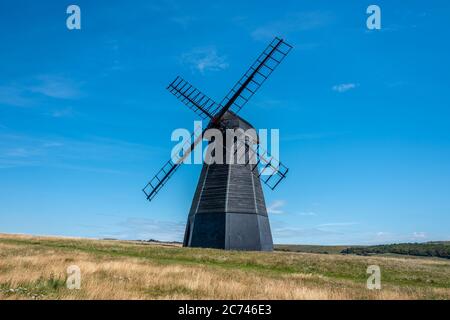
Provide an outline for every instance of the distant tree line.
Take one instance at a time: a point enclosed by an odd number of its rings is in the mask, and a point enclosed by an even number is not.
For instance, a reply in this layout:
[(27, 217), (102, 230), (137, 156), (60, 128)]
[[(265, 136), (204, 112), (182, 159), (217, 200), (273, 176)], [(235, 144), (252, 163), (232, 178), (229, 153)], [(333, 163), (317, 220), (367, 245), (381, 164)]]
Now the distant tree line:
[(341, 251), (341, 253), (346, 254), (366, 255), (377, 254), (386, 254), (388, 253), (397, 254), (430, 257), (437, 257), (450, 259), (450, 242), (429, 242), (425, 243), (406, 243), (383, 245), (370, 246), (352, 247), (347, 248)]

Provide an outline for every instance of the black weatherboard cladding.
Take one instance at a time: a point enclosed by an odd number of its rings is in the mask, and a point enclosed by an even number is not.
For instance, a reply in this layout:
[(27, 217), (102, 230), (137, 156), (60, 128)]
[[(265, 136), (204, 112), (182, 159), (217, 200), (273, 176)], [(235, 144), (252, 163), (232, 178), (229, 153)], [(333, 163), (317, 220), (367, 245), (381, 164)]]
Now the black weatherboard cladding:
[[(273, 249), (272, 237), (260, 179), (253, 173), (249, 165), (239, 164), (203, 164), (203, 166), (191, 207), (185, 233), (184, 246), (216, 248), (234, 250), (242, 250), (269, 251)], [(246, 130), (252, 128), (250, 124), (229, 111), (223, 118), (227, 128), (240, 128)]]

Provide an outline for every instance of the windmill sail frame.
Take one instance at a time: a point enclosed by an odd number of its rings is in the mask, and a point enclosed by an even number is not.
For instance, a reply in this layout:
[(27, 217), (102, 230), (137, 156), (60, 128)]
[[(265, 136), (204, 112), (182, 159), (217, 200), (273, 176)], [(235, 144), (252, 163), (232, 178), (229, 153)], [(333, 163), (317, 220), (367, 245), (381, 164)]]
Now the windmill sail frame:
[[(258, 57), (246, 72), (232, 88), (219, 105), (191, 84), (179, 76), (172, 81), (167, 88), (171, 93), (203, 119), (211, 119), (209, 126), (200, 134), (195, 132), (191, 134), (195, 141), (187, 146), (183, 145), (177, 152), (182, 152), (183, 156), (167, 161), (164, 165), (142, 190), (146, 194), (147, 200), (151, 201), (175, 172), (189, 154), (194, 150), (198, 143), (202, 141), (203, 135), (207, 129), (214, 127), (214, 125), (220, 125), (222, 116), (229, 110), (236, 115), (262, 85), (277, 67), (284, 59), (293, 47), (280, 38), (276, 37), (265, 49)], [(252, 172), (266, 184), (270, 188), (274, 190), (285, 177), (289, 169), (278, 160), (271, 156), (258, 144), (256, 150), (245, 143), (243, 147), (248, 148), (249, 152), (256, 153), (257, 161), (255, 164), (245, 163), (252, 166)], [(273, 172), (268, 177), (263, 179), (266, 175), (267, 170)]]

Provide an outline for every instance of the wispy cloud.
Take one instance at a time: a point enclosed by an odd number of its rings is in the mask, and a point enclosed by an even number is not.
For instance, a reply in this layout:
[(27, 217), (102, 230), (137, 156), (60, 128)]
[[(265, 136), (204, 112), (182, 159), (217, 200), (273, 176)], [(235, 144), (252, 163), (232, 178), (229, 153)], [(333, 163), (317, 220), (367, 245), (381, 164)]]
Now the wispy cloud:
[(425, 232), (417, 232), (407, 233), (396, 233), (383, 231), (379, 231), (373, 236), (368, 238), (371, 242), (376, 244), (393, 243), (419, 242), (429, 241), (429, 235)]
[(21, 86), (13, 85), (8, 86), (0, 86), (0, 104), (18, 107), (25, 107), (33, 105), (33, 100), (30, 96), (26, 89)]
[(332, 87), (332, 90), (341, 93), (343, 93), (348, 91), (354, 89), (359, 86), (358, 84), (354, 83), (342, 83), (344, 84), (339, 84)]
[(281, 139), (283, 141), (295, 141), (312, 140), (328, 138), (333, 137), (338, 135), (338, 133), (324, 132), (320, 133), (320, 132), (316, 133), (305, 133), (287, 134), (282, 136)]
[(263, 98), (259, 96), (258, 96), (254, 98), (253, 104), (254, 106), (266, 109), (269, 109), (278, 108), (287, 104), (287, 102), (283, 100), (277, 99), (267, 98)]
[(63, 99), (68, 99), (77, 98), (80, 96), (80, 92), (76, 83), (69, 79), (60, 76), (48, 75), (41, 75), (36, 77), (37, 84), (29, 87), (30, 91), (42, 94), (49, 97)]
[[(275, 237), (283, 240), (286, 239), (306, 239), (313, 238), (322, 239), (327, 237), (340, 235), (340, 233), (335, 231), (326, 230), (322, 230), (319, 228), (309, 228), (287, 227), (273, 227), (273, 233)], [(299, 240), (295, 240), (295, 242), (300, 243)]]
[[(372, 232), (363, 230), (363, 226), (358, 223), (328, 223), (305, 228), (293, 226), (280, 225), (275, 222), (273, 228), (274, 237), (283, 243), (319, 244), (338, 245), (373, 245), (399, 243), (424, 242), (432, 240), (426, 232), (401, 233), (397, 233), (385, 231)], [(443, 239), (443, 236), (436, 236), (437, 239)], [(359, 227), (352, 227), (357, 225)]]
[(35, 155), (39, 153), (36, 148), (28, 148), (30, 149), (20, 147), (18, 148), (12, 148), (5, 150), (4, 155), (4, 156), (8, 157), (21, 158), (27, 158), (33, 155)]
[[(276, 200), (272, 202), (267, 206), (267, 212), (270, 214), (280, 215), (281, 214), (285, 214), (289, 213), (284, 210), (285, 204), (286, 206), (286, 201), (282, 200)], [(312, 217), (313, 216), (317, 216), (317, 213), (313, 211), (303, 211), (301, 212), (296, 212), (292, 213), (292, 215), (297, 216), (301, 216), (305, 217), (308, 216)]]
[(193, 22), (197, 20), (195, 17), (187, 15), (183, 15), (179, 16), (174, 16), (170, 18), (170, 21), (180, 26), (184, 29), (187, 29), (189, 25)]
[(281, 209), (284, 207), (285, 203), (285, 201), (281, 200), (275, 200), (274, 202), (270, 204), (267, 208), (267, 212), (271, 214), (282, 214), (285, 212)]
[(408, 82), (403, 80), (397, 80), (399, 81), (394, 81), (388, 82), (387, 81), (386, 86), (390, 88), (395, 88), (404, 86), (408, 85)]
[(42, 98), (65, 99), (73, 99), (81, 97), (80, 84), (65, 77), (52, 75), (39, 75), (30, 78), (29, 80), (17, 82), (7, 85), (0, 86), (0, 104), (19, 107), (27, 107), (36, 105)]
[(200, 48), (195, 48), (192, 50), (181, 55), (180, 59), (183, 64), (188, 65), (191, 69), (199, 72), (203, 74), (208, 71), (218, 71), (226, 69), (229, 67), (226, 56), (219, 55), (215, 47), (202, 47)]
[(327, 12), (315, 11), (311, 11), (309, 12), (302, 12), (292, 13), (282, 18), (282, 19), (273, 21), (263, 26), (257, 28), (250, 33), (252, 37), (257, 40), (265, 40), (273, 38), (274, 36), (281, 35), (286, 36), (290, 34), (314, 29), (325, 26), (333, 19), (331, 14)]
[(301, 216), (317, 216), (317, 213), (316, 212), (308, 211), (306, 212), (299, 212), (298, 215)]
[(57, 109), (59, 110), (53, 110), (50, 114), (51, 116), (55, 118), (59, 118), (70, 117), (74, 115), (74, 113), (73, 108), (69, 107), (65, 107), (67, 108)]
[(103, 59), (107, 67), (106, 68), (103, 74), (105, 76), (109, 76), (112, 72), (123, 71), (125, 68), (121, 61), (121, 46), (119, 40), (115, 39), (109, 39), (104, 42), (105, 52)]
[(183, 238), (185, 227), (185, 222), (177, 221), (161, 220), (141, 218), (129, 218), (116, 224), (117, 231), (102, 234), (103, 237), (110, 237), (119, 239), (136, 240), (144, 240), (153, 239), (165, 241), (181, 241)]
[(426, 233), (424, 232), (413, 232), (412, 238), (415, 240), (423, 240), (427, 238), (428, 237)]
[(172, 23), (176, 24), (185, 29), (193, 22), (200, 19), (205, 16), (194, 15), (192, 11), (187, 14), (186, 8), (184, 7), (182, 2), (172, 1), (149, 1), (145, 6), (155, 14), (163, 16), (168, 17), (167, 20)]
[(80, 170), (116, 173), (123, 173), (123, 164), (128, 161), (134, 165), (140, 161), (144, 162), (148, 160), (157, 149), (123, 141), (94, 137), (88, 139), (80, 140), (70, 139), (62, 137), (32, 137), (24, 135), (10, 134), (0, 134), (0, 169), (19, 167), (27, 167), (34, 166), (62, 168), (73, 170)]
[(318, 227), (340, 227), (353, 226), (359, 224), (356, 222), (338, 222), (334, 223), (327, 223), (318, 225)]
[(290, 243), (317, 244), (349, 244), (352, 242), (351, 238), (359, 239), (354, 241), (358, 242), (360, 237), (362, 238), (360, 229), (353, 227), (359, 223), (353, 222), (337, 222), (325, 223), (309, 226), (304, 226), (298, 227), (294, 224), (288, 224), (283, 221), (279, 221), (273, 220), (273, 229), (274, 237), (283, 243), (289, 242)]

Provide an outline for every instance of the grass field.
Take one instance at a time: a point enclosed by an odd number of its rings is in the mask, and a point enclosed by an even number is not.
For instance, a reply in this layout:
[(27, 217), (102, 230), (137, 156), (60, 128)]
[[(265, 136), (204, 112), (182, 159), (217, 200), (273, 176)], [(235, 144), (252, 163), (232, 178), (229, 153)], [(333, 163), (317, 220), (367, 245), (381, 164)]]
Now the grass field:
[[(219, 250), (184, 248), (176, 245), (148, 244), (133, 242), (23, 236), (0, 234), (0, 299), (450, 299), (450, 261), (445, 259), (372, 256), (368, 257), (347, 255), (286, 252), (261, 253), (257, 252), (228, 252)], [(382, 290), (368, 290), (366, 286), (368, 265), (379, 265), (382, 273)], [(71, 265), (77, 265), (81, 270), (81, 290), (66, 289), (66, 268)]]

